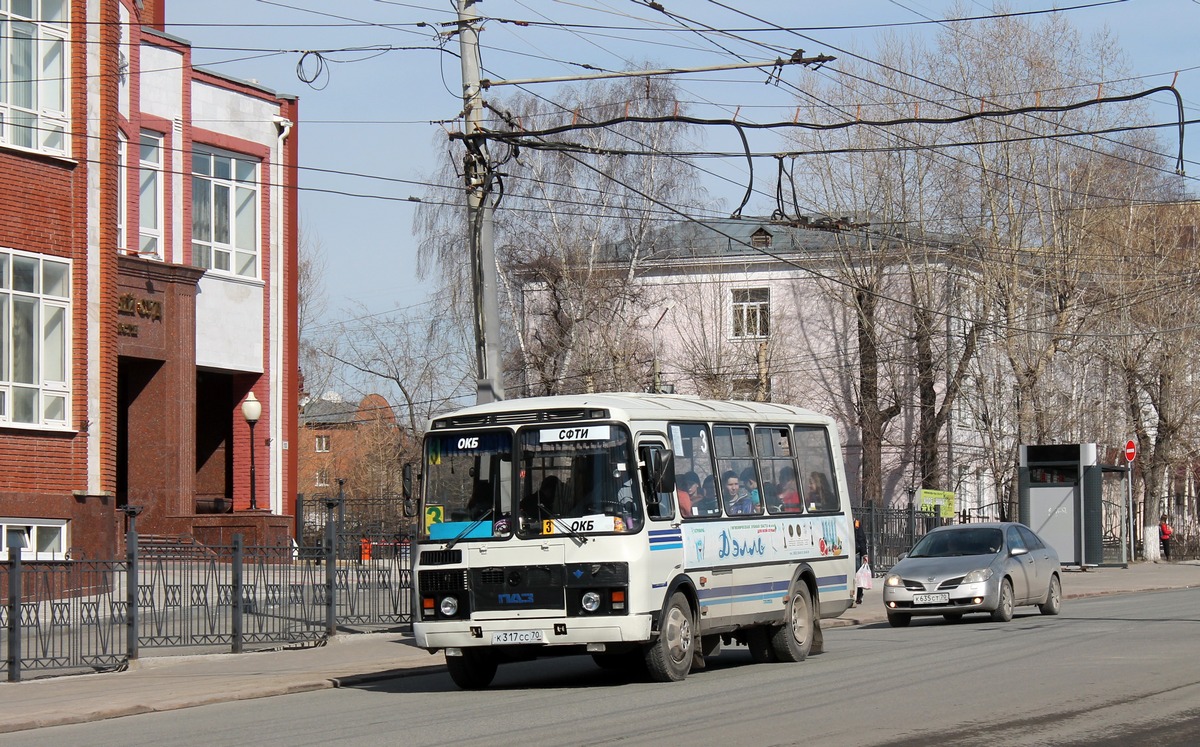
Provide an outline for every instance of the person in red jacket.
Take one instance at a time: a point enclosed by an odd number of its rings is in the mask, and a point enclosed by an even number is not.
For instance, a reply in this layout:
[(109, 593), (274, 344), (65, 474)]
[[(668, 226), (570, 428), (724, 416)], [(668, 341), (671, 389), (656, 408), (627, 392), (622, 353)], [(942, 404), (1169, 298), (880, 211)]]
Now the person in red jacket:
[(1162, 515), (1160, 520), (1159, 531), (1163, 557), (1169, 561), (1171, 556), (1170, 553), (1170, 541), (1173, 534), (1173, 530), (1168, 523), (1168, 516)]

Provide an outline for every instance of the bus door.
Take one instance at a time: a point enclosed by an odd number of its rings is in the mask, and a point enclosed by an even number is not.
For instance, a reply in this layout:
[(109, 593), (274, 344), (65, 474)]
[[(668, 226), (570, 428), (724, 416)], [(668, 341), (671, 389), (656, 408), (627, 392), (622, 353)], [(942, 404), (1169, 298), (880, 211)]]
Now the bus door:
[(651, 605), (661, 604), (665, 591), (671, 580), (683, 570), (683, 532), (676, 514), (676, 481), (671, 451), (663, 437), (656, 434), (647, 437), (639, 437), (638, 456), (640, 464), (642, 492), (646, 502), (647, 526), (645, 536), (648, 542), (645, 587), (657, 591), (650, 597)]

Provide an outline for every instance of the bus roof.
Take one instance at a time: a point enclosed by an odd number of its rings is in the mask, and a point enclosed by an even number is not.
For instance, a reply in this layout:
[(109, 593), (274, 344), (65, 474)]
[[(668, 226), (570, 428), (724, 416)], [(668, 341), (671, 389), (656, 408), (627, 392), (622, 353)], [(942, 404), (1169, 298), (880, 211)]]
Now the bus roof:
[(490, 424), (537, 422), (538, 419), (506, 419), (504, 415), (521, 412), (552, 413), (558, 415), (545, 420), (585, 419), (597, 416), (587, 411), (601, 409), (609, 411), (611, 417), (632, 420), (740, 420), (770, 422), (799, 420), (829, 425), (833, 419), (810, 410), (785, 404), (735, 400), (714, 400), (681, 395), (638, 393), (594, 393), (588, 394), (530, 397), (471, 406), (433, 418), (432, 429)]

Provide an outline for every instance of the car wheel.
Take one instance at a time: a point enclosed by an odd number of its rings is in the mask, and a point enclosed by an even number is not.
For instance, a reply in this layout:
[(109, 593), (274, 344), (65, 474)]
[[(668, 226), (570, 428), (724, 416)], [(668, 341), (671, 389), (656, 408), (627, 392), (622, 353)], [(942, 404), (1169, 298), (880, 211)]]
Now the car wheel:
[(1007, 622), (1012, 619), (1014, 603), (1013, 598), (1013, 589), (1010, 581), (1006, 578), (1001, 581), (999, 600), (996, 609), (992, 611), (991, 616), (992, 621), (997, 622)]
[(1045, 615), (1058, 615), (1061, 609), (1062, 596), (1061, 583), (1058, 576), (1054, 575), (1051, 579), (1047, 595), (1046, 601), (1039, 606), (1041, 613)]
[(754, 663), (770, 663), (778, 661), (771, 642), (770, 630), (765, 627), (755, 627), (746, 631), (746, 644)]
[(683, 593), (677, 592), (671, 597), (662, 619), (658, 639), (646, 650), (645, 659), (648, 671), (653, 679), (660, 682), (683, 681), (690, 670), (697, 641), (695, 636), (692, 610)]
[(462, 652), (462, 656), (446, 657), (446, 663), (448, 671), (453, 681), (461, 688), (465, 690), (479, 690), (487, 688), (491, 683), (497, 671), (498, 663), (494, 654), (487, 651), (467, 649)]
[(801, 581), (797, 581), (795, 591), (791, 596), (787, 612), (787, 619), (784, 625), (775, 627), (771, 631), (771, 642), (775, 653), (779, 660), (787, 662), (801, 662), (806, 658), (812, 645), (815, 625), (811, 595), (807, 586)]
[(907, 627), (911, 620), (911, 615), (904, 613), (888, 613), (887, 617), (889, 624), (893, 627)]
[(959, 613), (947, 613), (943, 615), (945, 621), (952, 623), (956, 623), (961, 622), (963, 618), (963, 614)]

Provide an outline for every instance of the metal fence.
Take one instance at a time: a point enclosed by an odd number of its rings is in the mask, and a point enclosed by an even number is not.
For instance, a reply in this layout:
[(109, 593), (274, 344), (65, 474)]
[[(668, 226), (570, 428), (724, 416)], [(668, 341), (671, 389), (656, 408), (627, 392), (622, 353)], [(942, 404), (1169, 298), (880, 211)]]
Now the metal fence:
[(230, 547), (199, 546), (159, 547), (140, 553), (136, 532), (126, 536), (127, 556), (124, 560), (97, 561), (77, 560), (22, 562), (17, 554), (0, 568), (0, 666), (9, 681), (19, 681), (23, 673), (60, 673), (121, 668), (144, 652), (198, 653), (316, 645), (335, 632), (363, 632), (412, 624), (410, 552), (407, 539), (354, 537), (353, 543), (341, 540), (332, 524), (321, 546), (243, 547), (238, 536)]
[(900, 554), (907, 552), (917, 540), (936, 527), (951, 523), (952, 519), (944, 518), (935, 511), (916, 510), (915, 506), (901, 507), (882, 507), (867, 505), (855, 510), (855, 518), (860, 520), (866, 537), (871, 569), (877, 575), (885, 573), (899, 561)]

